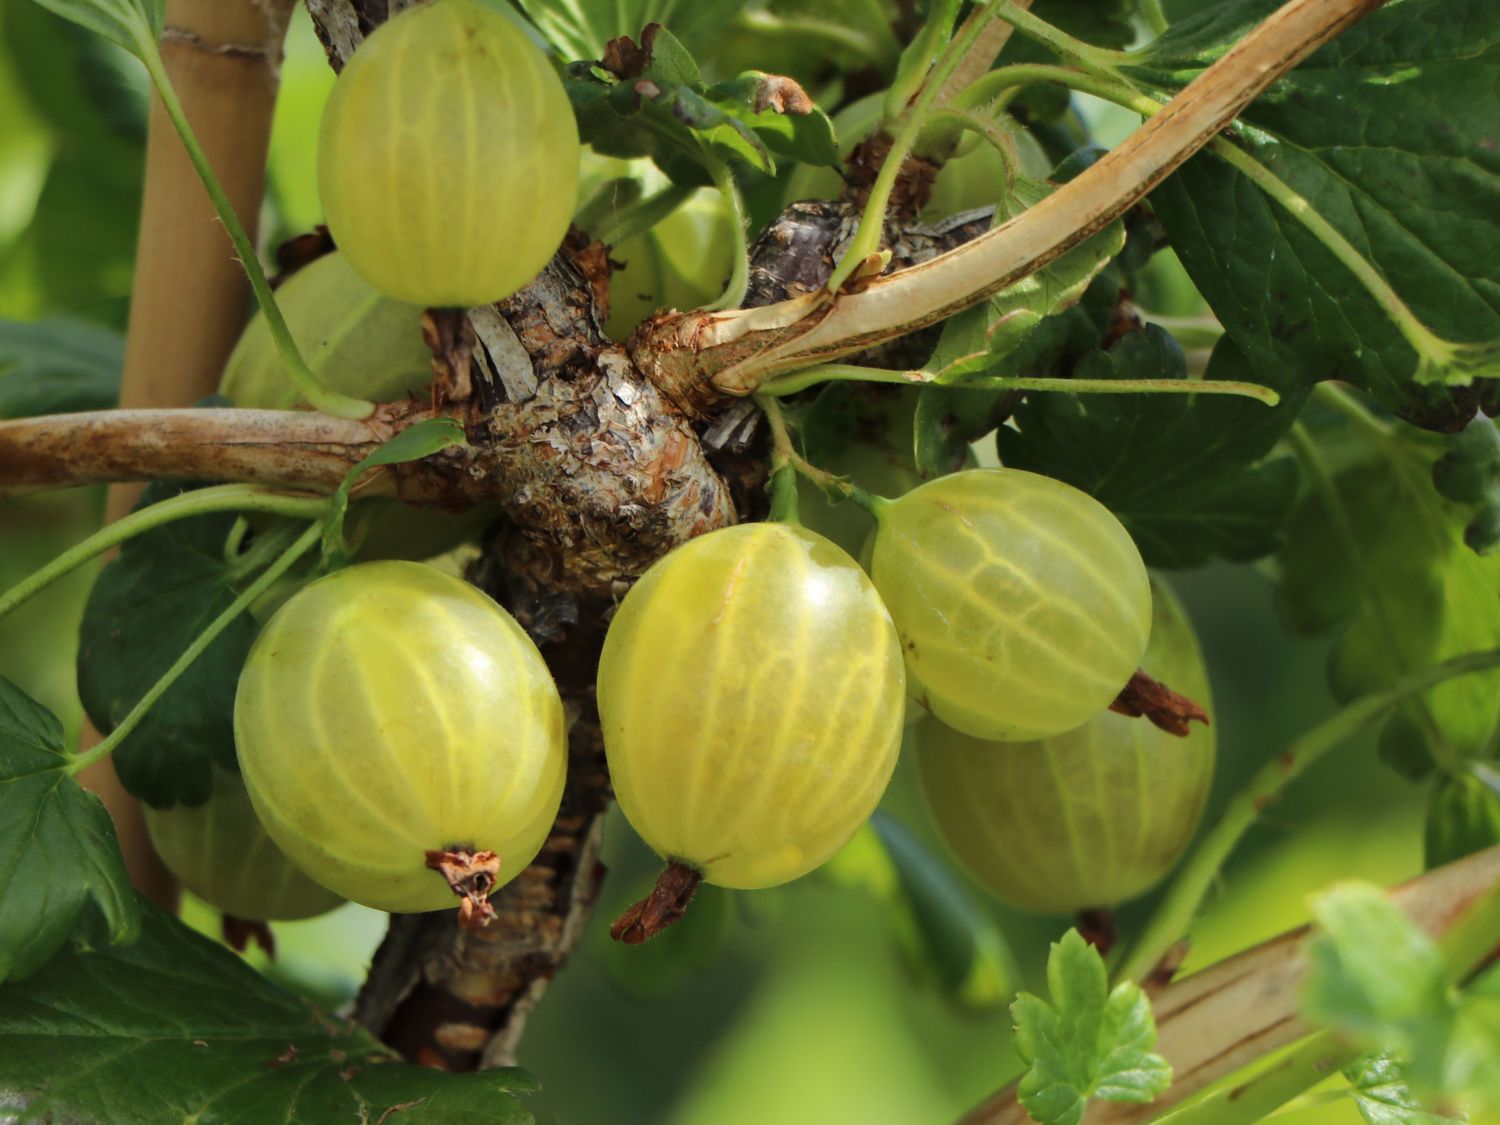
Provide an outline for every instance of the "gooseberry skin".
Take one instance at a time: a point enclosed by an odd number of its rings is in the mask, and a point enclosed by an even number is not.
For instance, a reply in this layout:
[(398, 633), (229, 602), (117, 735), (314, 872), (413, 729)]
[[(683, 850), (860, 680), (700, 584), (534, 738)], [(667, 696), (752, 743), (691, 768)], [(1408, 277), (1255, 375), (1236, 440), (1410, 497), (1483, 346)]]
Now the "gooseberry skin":
[[(974, 878), (1006, 902), (1038, 913), (1063, 914), (1121, 903), (1149, 890), (1174, 866), (1189, 844), (1203, 812), (1214, 769), (1216, 737), (1213, 727), (1194, 723), (1184, 738), (1165, 733), (1146, 721), (1106, 711), (1074, 730), (1038, 742), (990, 743), (959, 733), (928, 716), (917, 727), (914, 749), (926, 802), (951, 851)], [(1153, 634), (1142, 664), (1147, 672), (1212, 711), (1209, 684), (1196, 639), (1179, 603), (1164, 586), (1155, 587)]]
[[(422, 307), (386, 298), (355, 272), (344, 254), (334, 251), (301, 268), (277, 289), (277, 302), (308, 366), (326, 390), (380, 402), (401, 400), (432, 381), (431, 351), (422, 338)], [(219, 389), (236, 407), (251, 409), (287, 409), (306, 404), (284, 366), (262, 312), (255, 313), (228, 359)]]
[(573, 112), (563, 86), (546, 57), (508, 17), (476, 0), (433, 0), (401, 12), (374, 31), (353, 55), (336, 82), (324, 112), (319, 141), (319, 189), (328, 227), (355, 270), (386, 296), (424, 306), (473, 307), (505, 298), (532, 280), (549, 261), (564, 237), (575, 205), (580, 147)]
[(215, 769), (212, 796), (199, 806), (178, 805), (164, 810), (144, 806), (146, 826), (155, 850), (169, 870), (185, 888), (230, 916), (248, 920), (297, 920), (322, 914), (342, 904), (344, 899), (304, 875), (273, 842), (256, 816), (242, 779), (226, 770)]
[(246, 659), (235, 701), (235, 734), (239, 763), (254, 806), (270, 836), (307, 875), (353, 901), (395, 913), (451, 908), (457, 901), (443, 878), (425, 866), (426, 852), (461, 846), (500, 855), (499, 886), (529, 865), (546, 838), (559, 806), (566, 764), (564, 711), (555, 684), (534, 644), (509, 614), (470, 584), (427, 565), (385, 560), (351, 567), (319, 579), (293, 595), (267, 622)]
[(610, 772), (619, 806), (635, 830), (663, 857), (696, 868), (709, 883), (741, 890), (786, 883), (813, 870), (845, 843), (874, 810), (894, 770), (903, 728), (904, 674), (895, 629), (873, 586), (854, 560), (825, 538), (799, 527), (758, 522), (717, 530), (679, 547), (652, 566), (624, 599), (605, 637), (598, 678), (598, 704)]
[(883, 507), (871, 549), (871, 574), (900, 631), (913, 697), (948, 725), (979, 739), (1005, 740), (1041, 739), (1077, 727), (1110, 704), (1137, 668), (1149, 634), (1151, 606), (1149, 580), (1139, 552), (1119, 521), (1092, 497), (1058, 480), (1028, 472), (1005, 468), (967, 470), (930, 481)]

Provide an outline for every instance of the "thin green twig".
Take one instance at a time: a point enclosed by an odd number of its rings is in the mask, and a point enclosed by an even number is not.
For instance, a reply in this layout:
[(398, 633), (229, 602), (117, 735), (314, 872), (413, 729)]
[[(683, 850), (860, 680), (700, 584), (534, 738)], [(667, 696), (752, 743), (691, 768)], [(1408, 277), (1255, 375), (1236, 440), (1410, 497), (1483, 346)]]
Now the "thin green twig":
[(730, 209), (735, 242), (731, 275), (722, 294), (705, 309), (716, 311), (738, 309), (743, 303), (748, 290), (750, 249), (748, 241), (747, 218), (742, 198), (728, 161), (703, 146), (704, 156), (719, 192)]
[(207, 648), (240, 614), (244, 612), (302, 556), (321, 540), (322, 524), (315, 522), (253, 582), (242, 591), (228, 607), (203, 629), (188, 647), (152, 686), (108, 736), (88, 752), (75, 757), (67, 767), (67, 773), (75, 775), (109, 754), (135, 729), (160, 698)]
[(974, 376), (950, 383), (941, 383), (928, 373), (918, 369), (898, 370), (834, 363), (811, 367), (771, 379), (757, 390), (759, 394), (783, 397), (825, 382), (846, 381), (942, 386), (965, 389), (1013, 390), (1069, 393), (1150, 394), (1154, 393), (1228, 395), (1250, 398), (1273, 407), (1280, 401), (1278, 393), (1267, 387), (1252, 383), (1224, 380), (1168, 379), (1095, 379), (1017, 376)]
[(1388, 687), (1359, 698), (1294, 742), (1281, 754), (1261, 768), (1235, 797), (1172, 882), (1143, 931), (1120, 962), (1114, 974), (1117, 980), (1143, 980), (1177, 941), (1187, 933), (1203, 901), (1229, 854), (1271, 801), (1305, 769), (1358, 730), (1384, 717), (1396, 706), (1448, 680), (1500, 666), (1500, 648), (1466, 654), (1401, 677)]
[(160, 96), (163, 106), (207, 192), (243, 266), (284, 364), (304, 399), (323, 413), (342, 418), (363, 419), (373, 412), (374, 404), (324, 389), (306, 364), (280, 311), (252, 244), (190, 125), (153, 39), (141, 38), (137, 41), (141, 58)]
[(46, 564), (0, 596), (0, 619), (38, 592), (93, 559), (133, 537), (174, 521), (200, 515), (228, 511), (255, 512), (315, 518), (327, 512), (330, 503), (326, 497), (288, 494), (249, 484), (227, 484), (184, 493), (132, 513), (106, 526)]

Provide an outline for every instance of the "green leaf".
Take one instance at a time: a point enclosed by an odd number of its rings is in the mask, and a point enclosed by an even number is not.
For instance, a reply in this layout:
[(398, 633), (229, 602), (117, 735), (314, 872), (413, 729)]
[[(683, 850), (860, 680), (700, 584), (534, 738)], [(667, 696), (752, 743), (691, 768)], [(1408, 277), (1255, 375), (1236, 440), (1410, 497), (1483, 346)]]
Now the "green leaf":
[[(1435, 944), (1376, 886), (1360, 882), (1340, 883), (1312, 898), (1312, 911), (1320, 931), (1308, 945), (1303, 1010), (1317, 1024), (1336, 1027), (1408, 1060), (1418, 1051), (1440, 1057), (1452, 1030), (1456, 1002), (1446, 983), (1444, 964)], [(1442, 1070), (1424, 1074), (1428, 1087), (1436, 1086)]]
[[(1317, 456), (1337, 463), (1327, 484), (1315, 478), (1286, 525), (1286, 543), (1280, 554), (1278, 606), (1293, 631), (1312, 635), (1344, 627), (1329, 657), (1329, 683), (1341, 702), (1377, 690), (1400, 676), (1446, 658), (1500, 644), (1500, 558), (1477, 556), (1464, 545), (1461, 528), (1467, 512), (1439, 497), (1432, 487), (1433, 440), (1403, 429), (1377, 439), (1354, 433), (1320, 433)], [(1500, 674), (1488, 673), (1446, 682), (1396, 711), (1382, 746), (1410, 764), (1414, 751), (1449, 765), (1485, 753), (1500, 715)]]
[(1090, 1098), (1139, 1103), (1149, 1102), (1170, 1085), (1173, 1074), (1166, 1060), (1152, 1052), (1157, 1035), (1148, 998), (1135, 982), (1123, 982), (1109, 992), (1103, 960), (1074, 929), (1052, 946), (1047, 969), (1050, 1003), (1023, 992), (1012, 1005), (1016, 1052), (1029, 1067), (1019, 1084), (1019, 1100), (1033, 1118), (1044, 1125), (1076, 1125), (1080, 1120)]
[[(1235, 144), (1308, 203), (1308, 213), (1327, 222), (1409, 312), (1405, 331), (1330, 248), (1334, 244), (1211, 152), (1194, 158), (1152, 195), (1152, 203), (1187, 271), (1257, 371), (1284, 371), (1298, 383), (1340, 378), (1369, 390), (1407, 419), (1430, 429), (1455, 429), (1474, 413), (1477, 392), (1418, 384), (1420, 379), (1465, 383), (1495, 358), (1484, 349), (1500, 339), (1500, 287), (1495, 284), (1500, 251), (1500, 146), (1495, 145), (1494, 122), (1500, 119), (1500, 5), (1445, 4), (1442, 0), (1398, 0), (1372, 13), (1281, 79), (1244, 113)], [(1170, 92), (1193, 78), (1234, 39), (1278, 6), (1276, 0), (1237, 0), (1184, 21), (1145, 50), (1130, 75)], [(1449, 340), (1478, 349), (1466, 357), (1453, 352)]]
[(715, 84), (705, 91), (706, 97), (754, 132), (772, 153), (806, 164), (837, 167), (840, 162), (839, 151), (832, 122), (828, 115), (814, 105), (805, 112), (758, 107), (764, 103), (769, 89), (782, 80), (772, 75), (751, 71), (731, 80)]
[(60, 16), (112, 41), (135, 54), (140, 55), (143, 40), (154, 44), (161, 36), (165, 0), (36, 0), (39, 4)]
[(325, 525), (324, 540), (324, 557), (341, 564), (343, 527), (353, 486), (370, 469), (419, 460), (448, 448), (465, 445), (466, 439), (462, 424), (451, 418), (430, 418), (401, 431), (369, 454), (347, 472), (342, 482), (331, 498), (331, 509)]
[(122, 1125), (151, 1125), (168, 1120), (253, 1125), (271, 1121), (404, 1123), (522, 1125), (534, 1119), (514, 1095), (538, 1088), (528, 1073), (508, 1068), (454, 1075), (400, 1062), (369, 1034), (281, 990), (224, 949), (147, 904), (141, 940), (134, 946), (58, 958), (29, 980), (0, 989), (0, 1086), (9, 1109), (19, 1100), (29, 1115), (49, 1120), (90, 1120)]
[(36, 323), (0, 321), (0, 418), (15, 418), (111, 408), (116, 404), (124, 344), (119, 334), (81, 321), (60, 317)]
[[(85, 607), (78, 660), (78, 690), (87, 714), (101, 733), (109, 734), (202, 630), (233, 602), (241, 573), (224, 548), (237, 516), (225, 513), (176, 521), (130, 540), (98, 577)], [(114, 751), (113, 762), (128, 791), (156, 807), (203, 803), (212, 791), (212, 764), (237, 770), (231, 719), (239, 672), (260, 626), (245, 614), (229, 625)], [(149, 486), (138, 508), (182, 491), (181, 487), (165, 483)]]
[[(117, 47), (31, 3), (6, 3), (0, 41), (0, 87), (13, 84), (13, 94), (0, 111), (14, 135), (31, 109), (46, 145), (31, 174), (6, 162), (7, 206), (19, 212), (8, 216), (13, 229), (0, 236), (0, 315), (30, 321), (61, 312), (76, 313), (123, 327), (139, 216), (147, 81), (142, 67)], [(27, 198), (20, 193), (34, 175), (35, 194)]]
[[(1215, 557), (1244, 562), (1275, 551), (1295, 497), (1299, 472), (1290, 458), (1265, 459), (1293, 422), (1306, 395), (1300, 389), (1281, 387), (1283, 401), (1274, 409), (1252, 400), (1223, 395), (1145, 394), (1033, 394), (1015, 413), (1015, 426), (998, 432), (1003, 463), (1057, 477), (1091, 494), (1121, 518), (1150, 566), (1197, 566)], [(1148, 325), (1144, 331), (1127, 333), (1107, 351), (1095, 351), (1073, 366), (1078, 378), (1186, 378), (1186, 363), (1174, 340), (1158, 326)], [(1204, 378), (1260, 381), (1227, 337), (1218, 344)]]
[[(58, 720), (9, 681), (0, 676), (0, 982), (29, 975), (50, 960), (66, 942), (85, 949), (135, 940), (139, 927), (138, 904), (123, 865), (110, 816), (97, 797), (84, 791), (66, 771), (70, 761), (64, 750), (62, 728)], [(0, 990), (0, 1011), (6, 1011), (11, 988)]]
[(1428, 870), (1500, 844), (1500, 794), (1497, 789), (1500, 779), (1488, 765), (1472, 762), (1467, 770), (1457, 774), (1445, 773), (1438, 778), (1429, 796), (1424, 835), (1424, 862)]
[(1466, 1114), (1443, 1114), (1426, 1111), (1409, 1088), (1398, 1064), (1390, 1055), (1372, 1052), (1343, 1068), (1342, 1073), (1351, 1086), (1359, 1113), (1369, 1125), (1465, 1125), (1469, 1119)]
[[(966, 375), (1042, 374), (1035, 367), (1022, 368), (1005, 360), (1015, 355), (1042, 322), (1074, 306), (1082, 299), (1096, 277), (1124, 247), (1124, 225), (1116, 221), (1036, 272), (1004, 289), (981, 304), (947, 319), (933, 355), (922, 369), (943, 384), (959, 384)], [(997, 223), (1018, 215), (1051, 193), (1051, 185), (1018, 178), (1013, 192), (996, 216)], [(1023, 358), (1035, 362), (1034, 353)]]
[(602, 57), (608, 40), (627, 35), (638, 41), (645, 26), (654, 22), (666, 26), (678, 40), (696, 50), (722, 34), (725, 25), (745, 6), (746, 0), (519, 0), (520, 7), (564, 57), (571, 60), (596, 60)]

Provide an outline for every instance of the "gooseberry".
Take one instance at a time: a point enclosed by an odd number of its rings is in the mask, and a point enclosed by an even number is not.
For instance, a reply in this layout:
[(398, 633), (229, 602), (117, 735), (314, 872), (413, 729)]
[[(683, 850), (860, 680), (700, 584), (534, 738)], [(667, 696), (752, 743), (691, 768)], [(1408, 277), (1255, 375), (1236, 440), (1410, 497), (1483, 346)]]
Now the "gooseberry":
[(893, 772), (903, 728), (904, 678), (896, 631), (872, 584), (853, 559), (829, 541), (800, 527), (760, 522), (713, 531), (677, 548), (651, 567), (621, 603), (607, 634), (599, 668), (598, 703), (610, 773), (621, 810), (638, 833), (665, 859), (695, 869), (708, 883), (742, 889), (770, 887), (805, 875), (834, 853), (872, 813)]
[(341, 904), (345, 900), (304, 875), (271, 840), (255, 813), (242, 779), (227, 770), (215, 768), (212, 794), (206, 803), (195, 806), (177, 805), (163, 810), (144, 805), (146, 825), (154, 848), (167, 867), (183, 886), (211, 905), (236, 918), (264, 921), (300, 919), (322, 914)]
[[(1137, 896), (1156, 884), (1182, 856), (1199, 822), (1209, 790), (1215, 758), (1215, 729), (1195, 723), (1184, 738), (1169, 734), (1145, 720), (1105, 711), (1076, 729), (1038, 741), (997, 743), (971, 738), (928, 716), (917, 726), (915, 750), (926, 801), (950, 849), (967, 871), (1004, 901), (1041, 913), (1062, 913), (1114, 905)], [(1164, 586), (1154, 587), (1152, 636), (1142, 662), (1146, 672), (1212, 711), (1208, 680), (1194, 634), (1179, 603)]]
[(443, 877), (428, 869), (431, 853), (497, 853), (501, 862), (480, 881), (478, 901), (526, 867), (540, 849), (559, 807), (565, 768), (565, 730), (561, 701), (551, 675), (532, 641), (506, 611), (465, 581), (420, 563), (391, 561), (360, 564), (321, 578), (294, 594), (266, 623), (246, 659), (235, 701), (235, 740), (241, 768), (253, 805), (271, 838), (303, 871), (334, 892), (380, 910), (410, 912), (438, 909), (454, 901)]
[[(342, 253), (332, 252), (299, 269), (277, 290), (277, 302), (305, 361), (322, 386), (329, 391), (383, 402), (399, 400), (432, 381), (431, 352), (422, 338), (421, 307), (384, 297), (357, 274)], [(243, 332), (225, 368), (219, 390), (234, 406), (251, 409), (286, 409), (305, 404), (284, 365), (262, 314), (258, 312)]]
[(575, 203), (580, 148), (574, 116), (565, 90), (547, 58), (512, 20), (479, 0), (432, 0), (401, 12), (376, 29), (358, 48), (336, 82), (324, 112), (319, 143), (319, 190), (329, 228), (355, 271), (386, 296), (424, 306), (476, 306), (504, 299), (533, 279), (547, 263), (565, 235)]
[(871, 553), (871, 575), (900, 632), (914, 699), (949, 725), (978, 739), (1011, 740), (1043, 738), (1077, 727), (1110, 704), (1136, 670), (1150, 629), (1150, 586), (1144, 563), (1127, 531), (1107, 509), (1077, 488), (1038, 474), (1004, 468), (966, 470), (931, 481), (881, 507)]

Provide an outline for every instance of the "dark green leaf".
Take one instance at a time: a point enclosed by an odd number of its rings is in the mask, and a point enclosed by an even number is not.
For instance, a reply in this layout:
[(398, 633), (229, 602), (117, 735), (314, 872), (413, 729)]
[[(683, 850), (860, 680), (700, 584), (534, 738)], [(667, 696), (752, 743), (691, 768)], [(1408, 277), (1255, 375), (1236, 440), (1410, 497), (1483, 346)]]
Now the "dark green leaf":
[[(1322, 435), (1320, 459), (1340, 458), (1341, 465), (1326, 482), (1315, 477), (1286, 525), (1286, 543), (1280, 555), (1279, 607), (1293, 630), (1311, 635), (1344, 625), (1329, 661), (1329, 681), (1341, 701), (1378, 690), (1400, 676), (1443, 659), (1500, 644), (1500, 558), (1477, 556), (1464, 545), (1460, 531), (1467, 512), (1440, 498), (1431, 485), (1431, 468), (1436, 456), (1432, 440), (1403, 429), (1377, 441), (1352, 432), (1341, 446), (1337, 433)], [(1497, 717), (1500, 674), (1488, 673), (1449, 681), (1400, 708), (1392, 720), (1400, 725), (1386, 746), (1410, 764), (1415, 740), (1424, 743), (1430, 757), (1449, 762), (1485, 754)]]
[(498, 1069), (458, 1075), (401, 1063), (369, 1034), (282, 991), (221, 946), (199, 936), (155, 908), (145, 906), (142, 939), (134, 946), (58, 958), (29, 980), (0, 990), (0, 1082), (8, 1109), (18, 1099), (30, 1114), (50, 1120), (108, 1121), (113, 1125), (155, 1125), (163, 1121), (212, 1121), (226, 1125), (260, 1125), (270, 1121), (341, 1122), (524, 1125), (534, 1119), (514, 1095), (538, 1088), (525, 1071)]
[[(186, 648), (236, 598), (237, 560), (226, 558), (226, 541), (237, 516), (224, 513), (177, 521), (132, 539), (100, 574), (84, 611), (78, 661), (78, 691), (88, 715), (102, 734), (111, 731)], [(247, 614), (233, 621), (167, 692), (114, 752), (113, 761), (127, 790), (156, 807), (205, 802), (212, 789), (211, 764), (237, 770), (232, 729), (233, 702), (239, 673), (259, 625)], [(156, 484), (147, 489), (140, 507), (178, 493), (179, 486)]]
[(1365, 1055), (1344, 1068), (1342, 1072), (1352, 1089), (1360, 1114), (1369, 1125), (1464, 1125), (1469, 1120), (1466, 1114), (1439, 1114), (1426, 1111), (1409, 1088), (1397, 1062), (1388, 1055), (1376, 1053)]
[[(66, 771), (69, 761), (64, 751), (62, 727), (55, 717), (5, 679), (0, 677), (0, 982), (29, 975), (50, 960), (66, 942), (85, 949), (134, 940), (140, 927), (137, 901), (125, 872), (110, 816), (97, 797), (84, 791)], [(0, 1011), (5, 1010), (11, 988), (0, 991)]]
[(1424, 836), (1424, 860), (1427, 868), (1434, 868), (1486, 849), (1500, 843), (1500, 794), (1496, 788), (1500, 779), (1486, 763), (1471, 763), (1471, 769), (1458, 774), (1444, 774), (1436, 782), (1429, 796)]
[[(1130, 530), (1149, 565), (1192, 566), (1217, 558), (1252, 560), (1275, 549), (1295, 495), (1298, 476), (1295, 464), (1287, 459), (1263, 460), (1294, 421), (1304, 396), (1296, 387), (1282, 387), (1283, 402), (1275, 408), (1242, 397), (1174, 394), (1032, 394), (1015, 413), (1016, 428), (1001, 429), (998, 439), (1004, 464), (1055, 476), (1090, 493), (1113, 511)], [(1182, 352), (1168, 334), (1153, 324), (1143, 331), (1127, 333), (1108, 351), (1096, 351), (1074, 366), (1078, 378), (1186, 378)], [(1227, 338), (1216, 349), (1204, 378), (1260, 381)]]
[(1050, 1003), (1023, 992), (1012, 1005), (1016, 1052), (1029, 1067), (1019, 1084), (1019, 1099), (1033, 1119), (1044, 1125), (1077, 1125), (1090, 1098), (1139, 1103), (1148, 1102), (1170, 1085), (1172, 1070), (1165, 1060), (1154, 1053), (1156, 1031), (1148, 998), (1134, 982), (1123, 982), (1110, 992), (1102, 957), (1073, 929), (1051, 947), (1047, 970)]
[[(1479, 394), (1419, 381), (1463, 383), (1486, 368), (1483, 346), (1500, 339), (1500, 287), (1495, 284), (1500, 251), (1500, 150), (1493, 127), (1500, 118), (1500, 5), (1399, 0), (1369, 15), (1278, 82), (1245, 113), (1236, 144), (1292, 189), (1375, 269), (1416, 320), (1406, 332), (1309, 227), (1213, 154), (1197, 156), (1151, 196), (1153, 205), (1188, 272), (1257, 371), (1282, 371), (1304, 385), (1336, 377), (1370, 390), (1392, 409), (1427, 429), (1452, 430), (1472, 416)], [(1234, 38), (1278, 6), (1275, 0), (1237, 0), (1183, 22), (1147, 50), (1132, 76), (1172, 91), (1192, 78)], [(1481, 347), (1465, 360), (1450, 353), (1444, 340)]]
[(117, 400), (120, 370), (123, 359), (123, 341), (117, 333), (78, 320), (56, 318), (32, 324), (0, 320), (0, 419), (111, 408)]
[(142, 38), (153, 43), (159, 39), (162, 31), (164, 0), (36, 0), (40, 5), (96, 34), (103, 36), (135, 54), (141, 54)]
[(569, 60), (600, 60), (607, 41), (626, 35), (638, 41), (644, 28), (651, 23), (661, 24), (693, 51), (722, 34), (724, 27), (745, 4), (747, 0), (519, 0), (520, 6), (552, 44)]

